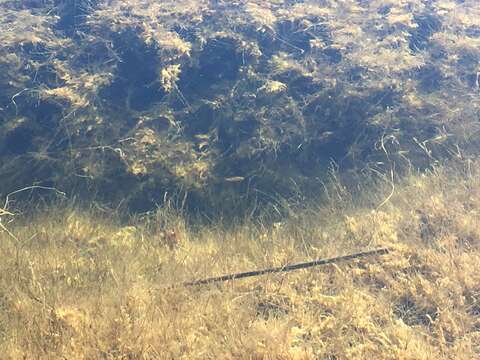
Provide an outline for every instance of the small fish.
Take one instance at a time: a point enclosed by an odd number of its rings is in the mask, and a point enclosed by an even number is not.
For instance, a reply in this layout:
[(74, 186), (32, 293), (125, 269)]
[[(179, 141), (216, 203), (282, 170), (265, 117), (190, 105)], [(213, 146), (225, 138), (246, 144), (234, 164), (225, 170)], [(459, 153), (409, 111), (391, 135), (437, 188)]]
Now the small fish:
[(240, 182), (244, 180), (245, 178), (241, 176), (233, 176), (235, 177), (230, 177), (224, 178), (225, 181), (230, 182)]

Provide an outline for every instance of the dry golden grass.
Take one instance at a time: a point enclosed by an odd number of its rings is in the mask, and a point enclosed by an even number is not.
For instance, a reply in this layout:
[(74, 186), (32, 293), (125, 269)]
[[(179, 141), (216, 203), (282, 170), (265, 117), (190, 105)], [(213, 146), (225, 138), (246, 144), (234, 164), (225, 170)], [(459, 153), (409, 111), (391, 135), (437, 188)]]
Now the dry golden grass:
[[(480, 357), (480, 176), (473, 169), (478, 163), (469, 168), (439, 169), (425, 176), (413, 176), (400, 184), (389, 202), (376, 210), (344, 201), (340, 192), (326, 205), (298, 214), (280, 224), (270, 226), (248, 223), (227, 228), (219, 225), (187, 227), (183, 218), (166, 209), (147, 219), (131, 219), (127, 226), (114, 217), (72, 207), (51, 210), (26, 219), (20, 217), (8, 225), (16, 240), (4, 232), (0, 236), (0, 350), (2, 359), (351, 359), (472, 359)], [(278, 274), (215, 285), (191, 288), (167, 288), (178, 282), (249, 269), (337, 255), (386, 245), (394, 251), (381, 257), (284, 274)], [(379, 205), (384, 195), (379, 192), (367, 195)]]

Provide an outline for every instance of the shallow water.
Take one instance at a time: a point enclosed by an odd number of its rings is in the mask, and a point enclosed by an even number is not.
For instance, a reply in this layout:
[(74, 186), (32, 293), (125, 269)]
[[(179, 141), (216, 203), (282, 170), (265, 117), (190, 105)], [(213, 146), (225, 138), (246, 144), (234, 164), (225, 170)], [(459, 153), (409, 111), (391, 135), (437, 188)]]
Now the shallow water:
[[(236, 207), (233, 212), (254, 211), (261, 204), (320, 197), (322, 184), (339, 175), (354, 183), (357, 176), (388, 178), (416, 169), (426, 169), (452, 156), (463, 157), (476, 153), (478, 124), (480, 60), (480, 6), (477, 1), (411, 1), (404, 3), (373, 1), (247, 1), (229, 2), (192, 0), (159, 2), (143, 0), (104, 1), (0, 1), (0, 101), (0, 195), (31, 185), (54, 187), (70, 195), (111, 205), (122, 204), (136, 211), (145, 211), (169, 199), (178, 205), (201, 212)], [(32, 193), (48, 197), (51, 192), (38, 190)]]

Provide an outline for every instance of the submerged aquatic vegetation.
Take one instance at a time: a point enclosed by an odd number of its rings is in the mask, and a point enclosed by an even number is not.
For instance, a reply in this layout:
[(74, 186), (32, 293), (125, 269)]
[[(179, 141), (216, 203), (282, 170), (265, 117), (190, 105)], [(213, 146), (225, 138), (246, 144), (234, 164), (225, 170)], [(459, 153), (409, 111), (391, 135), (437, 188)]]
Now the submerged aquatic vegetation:
[[(480, 89), (480, 2), (476, 0), (306, 0), (302, 1), (256, 0), (219, 1), (195, 0), (0, 0), (0, 198), (8, 200), (0, 206), (0, 355), (1, 359), (194, 359), (217, 358), (282, 359), (469, 359), (480, 358), (480, 180), (478, 152)], [(380, 259), (354, 262), (200, 288), (170, 287), (192, 280), (346, 254), (386, 246), (391, 252)]]
[[(31, 215), (19, 214), (15, 222), (8, 226), (18, 239), (14, 242), (5, 232), (0, 232), (0, 350), (3, 359), (162, 359), (177, 358), (200, 359), (210, 358), (267, 359), (476, 359), (480, 354), (480, 267), (480, 228), (478, 218), (480, 207), (480, 176), (476, 162), (450, 165), (404, 179), (387, 205), (376, 209), (390, 189), (377, 186), (376, 192), (364, 193), (367, 201), (352, 201), (347, 193), (331, 196), (329, 204), (304, 209), (276, 224), (248, 220), (228, 227), (218, 223), (205, 226), (188, 224), (183, 216), (167, 206), (159, 208), (157, 212), (121, 220), (118, 215), (98, 208), (83, 209), (69, 203), (56, 207), (49, 206)], [(258, 268), (275, 267), (321, 257), (330, 257), (381, 246), (390, 247), (390, 253), (377, 259), (362, 260), (289, 273), (275, 274), (205, 287), (169, 287), (185, 281)], [(336, 191), (333, 183), (328, 190), (333, 195)]]
[[(61, 1), (0, 1), (0, 174), (4, 193), (33, 183), (53, 185), (85, 195), (92, 192), (111, 202), (127, 201), (134, 207), (145, 208), (162, 201), (165, 192), (191, 192), (189, 199), (209, 199), (212, 192), (227, 199), (234, 194), (280, 193), (286, 196), (298, 187), (304, 190), (317, 187), (332, 158), (344, 168), (372, 168), (387, 174), (395, 162), (395, 168), (424, 167), (444, 157), (464, 157), (478, 130), (480, 37), (478, 1), (459, 1), (311, 1), (293, 2), (261, 1), (211, 2), (199, 0), (165, 1), (136, 0), (94, 1)], [(223, 179), (242, 177), (247, 181), (232, 183)]]

